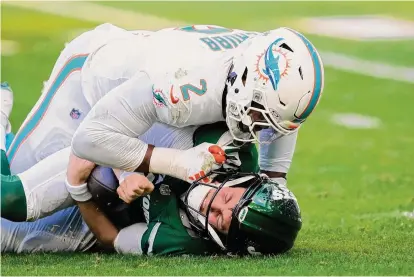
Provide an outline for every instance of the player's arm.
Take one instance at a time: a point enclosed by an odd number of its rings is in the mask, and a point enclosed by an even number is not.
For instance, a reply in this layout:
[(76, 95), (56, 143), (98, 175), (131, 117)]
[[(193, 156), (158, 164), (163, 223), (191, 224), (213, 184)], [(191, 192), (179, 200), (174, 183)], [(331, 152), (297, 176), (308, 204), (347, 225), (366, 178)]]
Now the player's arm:
[(98, 206), (93, 200), (89, 200), (84, 202), (77, 202), (78, 206), (83, 219), (97, 239), (106, 249), (115, 249), (118, 253), (125, 254), (135, 254), (140, 255), (142, 254), (141, 245), (141, 239), (147, 229), (147, 223), (137, 223), (119, 230), (111, 221), (108, 217)]
[[(269, 144), (261, 144), (259, 152), (259, 163), (261, 172), (272, 178), (278, 179), (286, 183), (286, 176), (289, 169), (291, 165), (293, 156), (295, 149), (297, 138), (298, 132), (281, 137)], [(266, 136), (265, 132), (268, 130), (262, 130), (260, 136)]]
[[(93, 201), (91, 193), (86, 188), (86, 182), (93, 169), (95, 164), (86, 160), (82, 159), (71, 154), (69, 161), (69, 169), (67, 173), (67, 177), (66, 186), (72, 197), (76, 201), (82, 216), (85, 222), (101, 244), (108, 249), (114, 248), (122, 253), (121, 249), (128, 249), (128, 245), (123, 239), (119, 243), (123, 243), (123, 246), (117, 246), (117, 237), (120, 232), (104, 212), (100, 209), (98, 204)], [(121, 172), (118, 169), (113, 171), (117, 173), (117, 178)], [(133, 245), (132, 241), (129, 246)], [(122, 233), (126, 232), (121, 230)]]
[(117, 228), (112, 223), (91, 199), (92, 197), (91, 193), (88, 191), (86, 182), (88, 178), (95, 166), (95, 164), (89, 161), (82, 159), (71, 154), (69, 160), (69, 164), (67, 173), (66, 186), (73, 199), (76, 201), (80, 211), (84, 220), (91, 230), (92, 232), (103, 245), (107, 247), (112, 247), (113, 243), (118, 232)]
[(99, 209), (98, 205), (93, 201), (90, 200), (85, 202), (78, 202), (78, 207), (85, 222), (100, 243), (107, 249), (114, 249), (121, 254), (134, 254), (139, 255), (143, 254), (141, 247), (141, 240), (147, 229), (147, 223), (137, 223), (124, 228), (120, 230), (113, 224), (103, 211)]
[(155, 108), (152, 102), (152, 84), (147, 74), (143, 72), (139, 72), (129, 80), (111, 90), (108, 94), (98, 101), (81, 124), (74, 135), (72, 142), (72, 150), (75, 155), (81, 158), (95, 162), (97, 164), (109, 167), (121, 169), (127, 171), (138, 171), (147, 172), (149, 169), (149, 162), (152, 155), (153, 146), (147, 144), (137, 138), (148, 130), (157, 120)]
[(96, 237), (99, 242), (107, 248), (113, 248), (114, 242), (119, 232), (117, 228), (99, 208), (97, 204), (94, 201), (90, 200), (89, 201), (81, 202), (77, 203), (82, 216), (85, 222), (88, 226), (91, 231)]
[(186, 181), (194, 174), (200, 173), (202, 169), (206, 171), (212, 170), (215, 163), (223, 163), (225, 159), (223, 151), (217, 147), (210, 149), (211, 144), (205, 144), (188, 150), (184, 150), (156, 147), (150, 145), (137, 138), (148, 130), (157, 120), (156, 110), (153, 104), (152, 83), (147, 74), (143, 72), (139, 72), (129, 80), (112, 90), (100, 100), (95, 105), (81, 124), (74, 135), (72, 142), (72, 151), (77, 156), (103, 166), (120, 169), (125, 171), (150, 172), (169, 175)]

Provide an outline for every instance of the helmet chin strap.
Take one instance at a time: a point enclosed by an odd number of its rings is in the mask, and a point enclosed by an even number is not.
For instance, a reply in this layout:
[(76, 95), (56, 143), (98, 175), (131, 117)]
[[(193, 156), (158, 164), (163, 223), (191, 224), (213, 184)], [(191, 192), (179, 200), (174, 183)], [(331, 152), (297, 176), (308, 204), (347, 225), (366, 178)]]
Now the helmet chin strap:
[[(208, 231), (210, 235), (217, 244), (224, 250), (226, 250), (226, 248), (220, 238), (216, 231), (212, 228), (210, 224), (208, 224)], [(199, 215), (198, 214), (198, 219), (201, 223), (204, 228), (205, 226), (205, 220), (203, 216)]]

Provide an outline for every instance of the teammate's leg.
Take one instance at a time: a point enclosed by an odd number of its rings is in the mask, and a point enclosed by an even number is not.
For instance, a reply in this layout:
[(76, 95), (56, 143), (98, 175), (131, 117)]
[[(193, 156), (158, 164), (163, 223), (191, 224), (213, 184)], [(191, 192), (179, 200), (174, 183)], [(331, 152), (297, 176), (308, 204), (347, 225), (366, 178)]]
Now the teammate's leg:
[(81, 86), (81, 76), (80, 71), (87, 57), (97, 33), (93, 30), (84, 33), (67, 44), (61, 53), (56, 62), (49, 79), (46, 83), (39, 99), (28, 115), (16, 134), (14, 139), (7, 153), (12, 173), (19, 173), (26, 170), (38, 162), (59, 150), (69, 146), (71, 142), (72, 136), (80, 123), (89, 111), (90, 107), (83, 94)]
[[(26, 221), (27, 210), (26, 199), (24, 191), (23, 186), (20, 179), (17, 175), (1, 175), (1, 212), (2, 216), (10, 220), (15, 221)], [(2, 164), (4, 160), (2, 155)]]
[(82, 217), (77, 207), (76, 206), (66, 209), (34, 222), (14, 222), (1, 218), (1, 252), (23, 253), (46, 252), (79, 252), (88, 250), (96, 243), (96, 239), (82, 219)]
[(1, 119), (0, 130), (1, 150), (0, 148), (1, 162), (1, 208), (2, 216), (10, 220), (17, 221), (22, 221), (34, 219), (45, 216), (56, 210), (62, 209), (73, 204), (73, 201), (68, 194), (65, 188), (64, 181), (70, 150), (69, 148), (59, 151), (51, 156), (47, 159), (37, 164), (21, 174), (15, 175), (11, 175), (8, 159), (6, 152), (6, 133), (11, 130), (8, 118), (12, 110), (13, 98), (13, 94), (10, 88), (6, 83), (1, 84), (1, 106), (0, 115)]
[(49, 79), (46, 83), (41, 96), (18, 131), (7, 153), (10, 163), (12, 173), (19, 173), (29, 168), (36, 163), (63, 148), (70, 146), (72, 137), (79, 124), (87, 114), (91, 108), (82, 90), (81, 70), (89, 54), (97, 49), (110, 40), (118, 36), (132, 35), (126, 31), (109, 24), (103, 24), (92, 30), (84, 33), (67, 44), (57, 60)]
[(27, 170), (16, 175), (1, 175), (1, 216), (7, 219), (15, 221), (30, 221), (42, 218), (55, 212), (74, 205), (74, 202), (67, 191), (65, 185), (66, 171), (70, 153), (70, 147), (66, 147), (42, 160)]
[(50, 155), (66, 147), (70, 146), (72, 136), (85, 115), (89, 112), (90, 107), (83, 95), (80, 83), (80, 70), (88, 54), (75, 54), (62, 65), (55, 65), (61, 69), (57, 74), (52, 74), (51, 78), (44, 92), (19, 129), (7, 153), (12, 173), (19, 173), (25, 171), (38, 162), (44, 159)]

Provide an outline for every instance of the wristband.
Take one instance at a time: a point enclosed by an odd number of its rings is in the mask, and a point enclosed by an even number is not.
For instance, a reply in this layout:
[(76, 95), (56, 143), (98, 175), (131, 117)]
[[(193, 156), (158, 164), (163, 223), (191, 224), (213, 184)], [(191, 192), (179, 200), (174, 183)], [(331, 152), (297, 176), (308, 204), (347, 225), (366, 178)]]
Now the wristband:
[(87, 185), (87, 183), (82, 184), (78, 186), (72, 186), (68, 181), (66, 177), (65, 182), (65, 184), (68, 191), (73, 199), (78, 202), (85, 202), (91, 199), (92, 198), (92, 194), (89, 191)]

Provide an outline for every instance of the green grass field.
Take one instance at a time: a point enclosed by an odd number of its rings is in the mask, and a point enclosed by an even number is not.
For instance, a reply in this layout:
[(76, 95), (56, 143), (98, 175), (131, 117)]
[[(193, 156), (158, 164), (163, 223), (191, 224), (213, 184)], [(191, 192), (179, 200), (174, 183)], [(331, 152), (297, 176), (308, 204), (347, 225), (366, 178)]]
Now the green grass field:
[[(61, 254), (1, 255), (1, 275), (249, 275), (414, 275), (414, 219), (404, 216), (403, 212), (414, 212), (414, 174), (412, 160), (414, 156), (414, 127), (413, 121), (414, 84), (370, 77), (326, 67), (324, 96), (311, 118), (301, 130), (288, 184), (298, 197), (304, 224), (293, 250), (282, 256), (270, 258), (188, 257), (160, 258), (94, 254)], [(236, 28), (260, 31), (294, 23), (296, 19), (307, 16), (382, 14), (414, 21), (414, 2), (242, 2), (205, 2), (155, 3), (135, 2), (105, 2), (100, 4), (190, 23), (223, 25)], [(1, 39), (19, 43), (19, 53), (1, 57), (1, 81), (9, 81), (15, 93), (15, 104), (11, 119), (15, 132), (40, 95), (40, 91), (69, 35), (81, 29), (94, 28), (98, 23), (19, 8), (2, 3), (1, 20)], [(351, 55), (369, 60), (414, 68), (414, 40), (400, 41), (361, 42), (308, 35), (318, 49)], [(381, 126), (373, 129), (352, 129), (332, 123), (331, 118), (338, 113), (355, 113), (375, 117), (381, 121)]]

